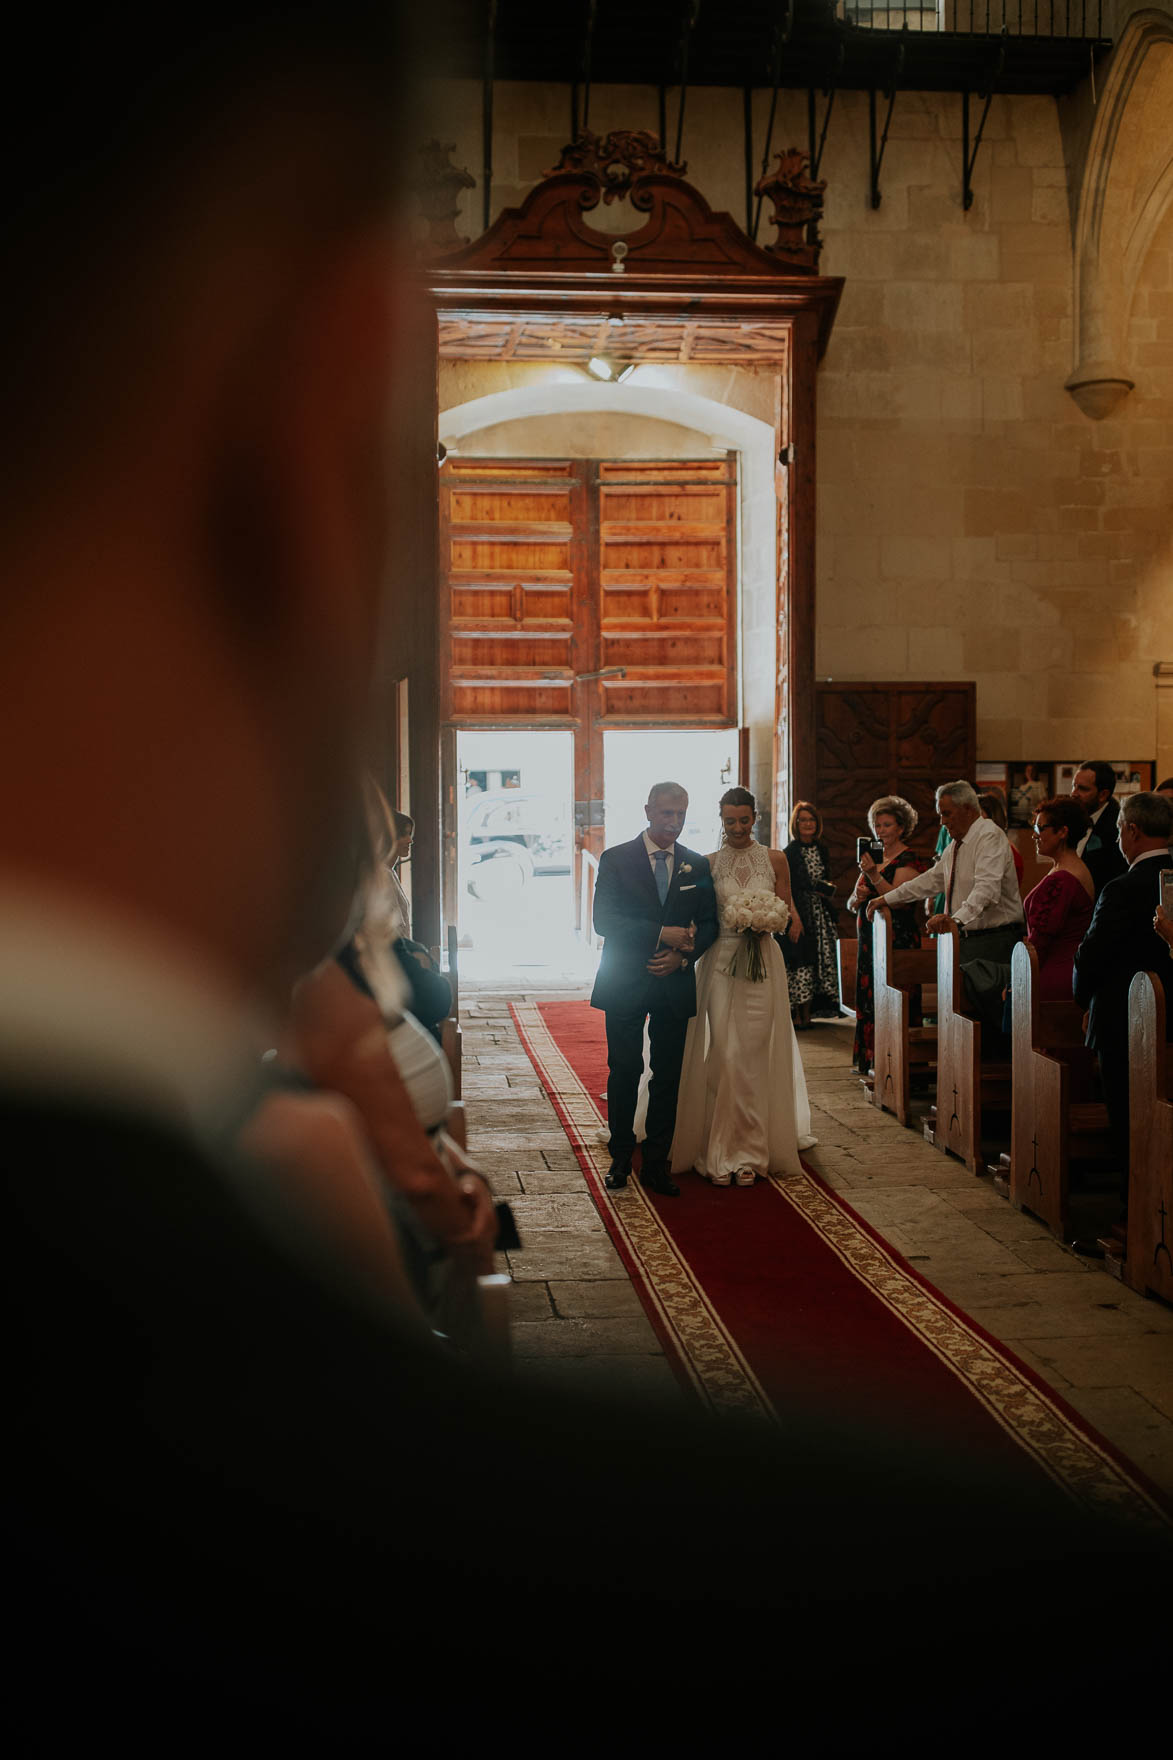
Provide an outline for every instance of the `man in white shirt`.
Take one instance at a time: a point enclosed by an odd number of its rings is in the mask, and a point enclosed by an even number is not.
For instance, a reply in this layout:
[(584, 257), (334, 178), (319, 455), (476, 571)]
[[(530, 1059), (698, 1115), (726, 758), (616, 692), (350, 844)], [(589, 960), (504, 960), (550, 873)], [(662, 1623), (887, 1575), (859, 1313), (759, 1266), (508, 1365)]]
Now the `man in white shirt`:
[(1073, 777), (1071, 795), (1087, 812), (1091, 821), (1089, 830), (1080, 841), (1076, 852), (1084, 861), (1091, 873), (1097, 897), (1107, 883), (1125, 872), (1126, 865), (1117, 841), (1119, 804), (1114, 797), (1116, 778), (1112, 765), (1102, 761), (1090, 761), (1080, 766)]
[(965, 781), (944, 784), (935, 792), (940, 821), (953, 839), (931, 869), (873, 901), (868, 908), (869, 920), (877, 907), (906, 904), (944, 892), (946, 911), (929, 916), (926, 927), (934, 935), (952, 921), (961, 933), (960, 957), (969, 1003), (996, 1033), (1002, 1030), (1001, 970), (1010, 963), (1013, 947), (1022, 936), (1025, 918), (1009, 838), (994, 821), (983, 817), (977, 792)]
[(981, 960), (1009, 961), (1012, 948), (1021, 937), (1025, 920), (1010, 845), (1005, 833), (991, 820), (983, 818), (978, 797), (971, 784), (961, 781), (944, 784), (935, 792), (939, 819), (953, 840), (930, 869), (868, 904), (868, 918), (873, 919), (876, 909), (906, 905), (944, 892), (946, 910), (928, 917), (927, 931), (936, 934), (952, 920), (961, 931), (963, 968)]

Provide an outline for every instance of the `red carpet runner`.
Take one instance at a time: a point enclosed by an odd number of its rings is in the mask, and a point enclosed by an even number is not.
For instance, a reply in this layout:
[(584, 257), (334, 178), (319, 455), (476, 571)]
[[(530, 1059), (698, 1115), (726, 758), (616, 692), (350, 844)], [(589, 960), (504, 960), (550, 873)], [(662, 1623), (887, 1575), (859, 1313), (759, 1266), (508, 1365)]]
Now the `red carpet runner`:
[(937, 1292), (809, 1168), (802, 1176), (764, 1179), (751, 1189), (716, 1189), (695, 1175), (682, 1176), (679, 1199), (652, 1198), (633, 1177), (624, 1193), (610, 1194), (602, 1183), (610, 1159), (599, 1137), (605, 1114), (606, 1056), (602, 1015), (581, 1001), (511, 1006), (517, 1030), (576, 1152), (594, 1201), (679, 1377), (709, 1409), (774, 1415), (795, 1400), (865, 1412), (991, 1459), (1037, 1469), (1089, 1507), (1127, 1511), (1140, 1520), (1163, 1521), (1161, 1499), (1139, 1473), (1009, 1352)]

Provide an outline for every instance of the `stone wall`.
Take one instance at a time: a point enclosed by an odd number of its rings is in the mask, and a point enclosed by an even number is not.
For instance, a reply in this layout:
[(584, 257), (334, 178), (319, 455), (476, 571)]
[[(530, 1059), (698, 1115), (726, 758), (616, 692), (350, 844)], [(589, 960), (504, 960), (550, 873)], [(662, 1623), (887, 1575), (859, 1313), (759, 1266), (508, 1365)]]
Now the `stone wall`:
[[(1159, 758), (1163, 772), (1173, 771), (1173, 749), (1159, 751), (1154, 661), (1173, 661), (1173, 208), (1162, 158), (1173, 155), (1173, 131), (1138, 160), (1133, 204), (1166, 203), (1142, 262), (1114, 267), (1133, 390), (1104, 421), (1089, 420), (1063, 386), (1078, 356), (1072, 242), (1087, 171), (1088, 89), (1064, 100), (995, 97), (974, 172), (974, 206), (962, 211), (961, 99), (951, 94), (898, 94), (876, 210), (869, 205), (867, 95), (843, 92), (836, 100), (820, 175), (828, 180), (822, 269), (847, 281), (820, 381), (817, 672), (834, 678), (976, 679), (979, 755), (987, 759)], [(499, 85), (495, 96), (494, 208), (515, 203), (556, 158), (569, 130), (569, 88)], [(691, 182), (745, 223), (741, 93), (699, 89), (688, 94), (684, 147)], [(452, 82), (431, 92), (436, 133), (457, 143), (456, 162), (480, 171), (480, 96), (475, 84)], [(638, 88), (599, 88), (591, 95), (591, 127), (657, 127), (656, 93)], [(782, 93), (774, 144), (806, 144), (806, 94)], [(1145, 76), (1146, 125), (1173, 93), (1173, 47), (1167, 65), (1150, 55)], [(754, 135), (761, 151), (768, 94), (756, 94)], [(480, 189), (468, 198), (465, 231), (480, 230)], [(668, 94), (669, 139), (675, 127), (675, 94)], [(631, 223), (616, 207), (607, 223)]]

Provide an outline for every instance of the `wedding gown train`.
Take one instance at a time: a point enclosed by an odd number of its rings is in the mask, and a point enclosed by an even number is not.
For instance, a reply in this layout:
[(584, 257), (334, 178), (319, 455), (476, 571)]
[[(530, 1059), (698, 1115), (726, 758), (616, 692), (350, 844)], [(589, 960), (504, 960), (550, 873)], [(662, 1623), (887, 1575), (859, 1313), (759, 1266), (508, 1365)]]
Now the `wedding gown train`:
[[(815, 1144), (803, 1068), (791, 1020), (788, 981), (783, 955), (771, 935), (760, 941), (767, 975), (758, 983), (746, 978), (742, 935), (724, 931), (697, 964), (697, 1015), (688, 1027), (671, 1161), (673, 1173), (693, 1169), (722, 1182), (742, 1171), (796, 1173), (801, 1169), (799, 1153)], [(774, 890), (774, 876), (765, 847), (756, 843), (743, 850), (724, 848), (710, 858), (719, 912), (732, 894), (749, 888)], [(737, 953), (737, 976), (727, 971)]]

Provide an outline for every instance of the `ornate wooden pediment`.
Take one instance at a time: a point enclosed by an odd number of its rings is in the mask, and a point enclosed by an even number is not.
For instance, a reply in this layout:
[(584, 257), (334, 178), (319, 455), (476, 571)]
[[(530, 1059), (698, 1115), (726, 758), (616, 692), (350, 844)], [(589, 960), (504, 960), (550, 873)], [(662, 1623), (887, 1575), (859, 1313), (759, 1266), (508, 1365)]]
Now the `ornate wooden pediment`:
[[(768, 276), (792, 274), (797, 265), (755, 245), (727, 212), (714, 212), (700, 192), (683, 178), (685, 166), (669, 164), (655, 134), (619, 130), (602, 137), (584, 130), (562, 153), (559, 164), (532, 190), (520, 207), (505, 210), (483, 236), (458, 250), (442, 250), (431, 259), (438, 268), (531, 274), (603, 272), (621, 276), (667, 275)], [(628, 200), (643, 224), (618, 236), (591, 226), (588, 216), (594, 208), (620, 200)]]

